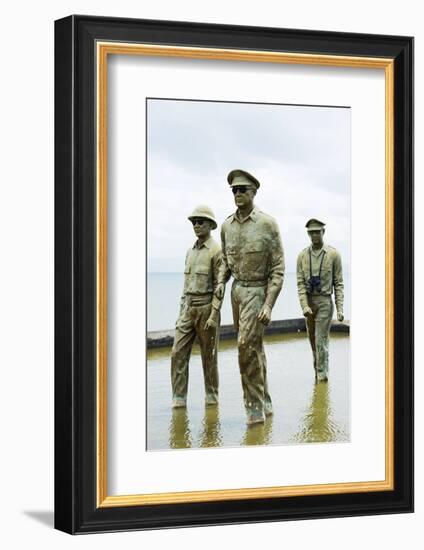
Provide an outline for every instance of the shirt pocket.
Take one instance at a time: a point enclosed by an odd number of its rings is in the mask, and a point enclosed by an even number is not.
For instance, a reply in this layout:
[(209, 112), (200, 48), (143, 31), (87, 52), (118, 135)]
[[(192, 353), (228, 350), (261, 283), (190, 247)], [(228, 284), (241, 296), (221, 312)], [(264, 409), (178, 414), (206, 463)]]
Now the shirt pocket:
[(309, 258), (303, 258), (301, 262), (301, 272), (302, 272), (305, 279), (305, 280), (309, 278), (310, 274), (310, 267)]
[(236, 254), (236, 250), (234, 246), (227, 246), (226, 249), (226, 256), (227, 264), (231, 271), (232, 271), (234, 267), (236, 262), (235, 259)]
[(190, 278), (191, 268), (189, 264), (187, 265), (185, 265), (184, 272), (184, 292), (190, 292), (191, 290), (191, 276)]
[(245, 265), (249, 276), (262, 276), (265, 272), (266, 268), (265, 253), (264, 245), (262, 241), (255, 241), (246, 244), (244, 248), (245, 256)]
[(211, 271), (209, 267), (205, 266), (196, 266), (194, 270), (195, 276), (195, 282), (196, 292), (201, 293), (205, 293), (212, 292), (213, 288), (212, 287), (211, 275)]
[(321, 273), (321, 284), (322, 292), (327, 294), (332, 292), (332, 283), (333, 281), (332, 268), (327, 265), (328, 266), (323, 267)]

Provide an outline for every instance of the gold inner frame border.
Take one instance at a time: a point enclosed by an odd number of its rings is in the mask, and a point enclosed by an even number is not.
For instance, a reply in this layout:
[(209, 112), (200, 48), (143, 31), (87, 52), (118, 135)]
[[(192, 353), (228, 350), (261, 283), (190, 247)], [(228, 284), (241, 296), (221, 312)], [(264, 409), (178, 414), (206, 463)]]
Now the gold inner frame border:
[[(96, 340), (97, 420), (96, 424), (97, 460), (97, 507), (140, 506), (144, 505), (203, 502), (248, 499), (385, 491), (394, 490), (394, 60), (390, 58), (380, 58), (225, 49), (156, 45), (149, 44), (97, 41), (96, 46), (97, 76), (96, 98), (97, 102), (97, 176), (96, 180), (97, 194), (97, 255), (96, 259), (97, 281), (97, 336)], [(325, 484), (205, 490), (181, 492), (137, 494), (108, 496), (107, 491), (107, 77), (108, 55), (128, 55), (222, 60), (360, 68), (384, 69), (385, 77), (385, 264), (386, 272), (385, 295), (385, 480)]]

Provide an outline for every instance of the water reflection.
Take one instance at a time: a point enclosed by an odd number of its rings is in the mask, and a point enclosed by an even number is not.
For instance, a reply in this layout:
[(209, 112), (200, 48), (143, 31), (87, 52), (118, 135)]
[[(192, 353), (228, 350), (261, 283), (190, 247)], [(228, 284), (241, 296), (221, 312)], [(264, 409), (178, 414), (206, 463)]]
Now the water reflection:
[(213, 406), (211, 407), (205, 407), (204, 415), (202, 420), (201, 431), (199, 439), (199, 447), (218, 447), (222, 445), (221, 427), (219, 417), (219, 406)]
[(301, 425), (299, 431), (290, 439), (294, 442), (302, 443), (340, 441), (347, 439), (347, 435), (339, 424), (334, 419), (331, 405), (330, 394), (330, 385), (326, 382), (320, 382), (314, 384), (308, 408), (300, 423)]
[[(180, 408), (172, 409), (172, 413), (169, 430), (169, 448), (180, 449), (195, 447), (219, 447), (223, 445), (219, 412), (219, 406), (205, 407), (198, 438), (194, 437), (190, 429), (189, 415), (186, 408)], [(242, 439), (239, 445), (266, 445), (272, 443), (273, 415), (267, 417), (264, 423), (247, 426)]]
[(200, 353), (197, 347), (193, 351), (190, 377), (189, 400), (187, 409), (171, 409), (169, 390), (169, 360), (170, 348), (161, 348), (148, 351), (148, 385), (147, 446), (148, 450), (226, 447), (261, 445), (276, 445), (348, 441), (350, 436), (350, 369), (349, 356), (350, 352), (349, 337), (343, 334), (333, 333), (331, 340), (332, 375), (328, 383), (314, 384), (312, 380), (310, 347), (306, 334), (272, 335), (266, 338), (268, 366), (268, 378), (274, 406), (274, 416), (266, 419), (265, 424), (247, 427), (237, 362), (237, 341), (223, 341), (220, 347), (220, 399), (218, 407), (204, 407), (203, 376)]
[(186, 408), (180, 408), (172, 409), (172, 413), (169, 431), (170, 436), (169, 443), (170, 448), (174, 448), (209, 447), (218, 447), (222, 445), (221, 427), (219, 417), (219, 406), (205, 407), (199, 435), (194, 442), (190, 427), (188, 413)]
[(243, 445), (264, 445), (269, 444), (272, 440), (272, 435), (273, 415), (266, 417), (265, 423), (255, 424), (251, 426), (247, 426), (244, 436), (240, 444)]
[(172, 409), (172, 413), (169, 431), (169, 444), (170, 448), (189, 448), (192, 446), (188, 415), (186, 408), (176, 408)]

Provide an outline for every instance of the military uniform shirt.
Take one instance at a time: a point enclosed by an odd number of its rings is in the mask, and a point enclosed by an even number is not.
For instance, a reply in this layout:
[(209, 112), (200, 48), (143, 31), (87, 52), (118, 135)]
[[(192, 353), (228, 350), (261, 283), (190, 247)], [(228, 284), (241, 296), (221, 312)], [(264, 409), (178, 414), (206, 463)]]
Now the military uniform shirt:
[[(218, 275), (222, 260), (222, 254), (219, 246), (211, 236), (206, 241), (199, 246), (197, 242), (187, 251), (184, 272), (185, 275), (183, 296), (190, 295), (195, 296), (212, 295), (216, 287), (218, 280)], [(218, 300), (214, 295), (212, 304), (215, 309), (220, 309), (222, 300)]]
[(266, 304), (272, 308), (283, 285), (284, 271), (284, 254), (277, 223), (272, 217), (262, 212), (255, 206), (246, 218), (240, 219), (236, 213), (228, 217), (223, 224), (221, 229), (222, 251), (223, 256), (222, 265), (219, 274), (219, 283), (226, 283), (231, 275), (238, 281), (247, 284), (257, 285), (262, 283), (267, 286), (266, 299)]
[(300, 252), (297, 262), (297, 280), (299, 300), (303, 311), (308, 307), (307, 292), (307, 282), (311, 276), (310, 261), (310, 256), (312, 261), (312, 276), (318, 276), (319, 274), (322, 255), (324, 255), (322, 263), (321, 274), (321, 292), (314, 290), (311, 295), (319, 295), (323, 296), (332, 294), (334, 288), (336, 306), (338, 313), (343, 313), (344, 286), (343, 281), (341, 257), (336, 249), (328, 245), (324, 245), (321, 249), (315, 252), (311, 245)]

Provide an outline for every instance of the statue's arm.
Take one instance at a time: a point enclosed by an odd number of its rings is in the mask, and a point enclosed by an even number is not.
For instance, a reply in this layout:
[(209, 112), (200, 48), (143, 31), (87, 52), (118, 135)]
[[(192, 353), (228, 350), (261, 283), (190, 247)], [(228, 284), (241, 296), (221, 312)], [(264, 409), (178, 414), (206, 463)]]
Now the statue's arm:
[(282, 288), (284, 279), (285, 267), (284, 252), (279, 229), (276, 222), (272, 230), (271, 241), (271, 246), (270, 269), (265, 304), (271, 309), (272, 309)]
[(344, 303), (344, 285), (342, 267), (342, 263), (340, 254), (336, 251), (333, 266), (333, 283), (335, 295), (335, 301), (338, 317), (343, 317)]
[(302, 265), (302, 253), (299, 253), (297, 260), (297, 266), (296, 270), (297, 282), (298, 294), (300, 305), (302, 309), (304, 315), (309, 309), (307, 297), (307, 291)]

